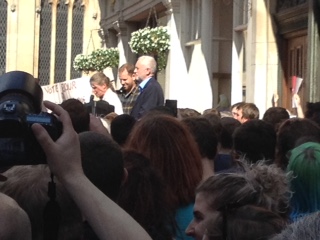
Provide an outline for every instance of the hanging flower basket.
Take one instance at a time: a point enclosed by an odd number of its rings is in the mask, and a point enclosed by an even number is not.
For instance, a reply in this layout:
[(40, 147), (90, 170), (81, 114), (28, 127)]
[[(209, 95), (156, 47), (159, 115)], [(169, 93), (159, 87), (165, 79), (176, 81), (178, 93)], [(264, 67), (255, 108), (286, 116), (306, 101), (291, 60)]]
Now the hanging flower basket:
[(164, 68), (166, 64), (166, 56), (168, 51), (170, 47), (170, 36), (166, 27), (160, 26), (153, 28), (148, 27), (132, 32), (130, 41), (129, 45), (133, 53), (140, 54), (140, 55), (145, 54), (156, 56), (163, 61), (158, 61), (158, 71)]
[(105, 49), (100, 49), (94, 50), (91, 54), (87, 55), (79, 54), (75, 57), (73, 64), (74, 69), (78, 71), (82, 71), (86, 72), (93, 71), (101, 71), (106, 68), (109, 67), (117, 67), (119, 64), (119, 52), (117, 48), (109, 48)]

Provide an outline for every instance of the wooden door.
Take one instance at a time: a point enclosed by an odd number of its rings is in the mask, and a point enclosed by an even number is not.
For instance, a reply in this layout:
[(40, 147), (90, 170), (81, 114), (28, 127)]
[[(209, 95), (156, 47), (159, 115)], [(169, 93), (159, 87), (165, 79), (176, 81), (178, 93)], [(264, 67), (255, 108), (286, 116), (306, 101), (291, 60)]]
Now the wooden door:
[(287, 108), (294, 114), (296, 114), (296, 110), (292, 108), (292, 76), (296, 76), (302, 78), (303, 78), (302, 84), (298, 93), (300, 97), (303, 109), (306, 101), (305, 91), (306, 93), (306, 85), (305, 80), (306, 82), (307, 52), (307, 35), (302, 35), (304, 36), (300, 36), (287, 39), (287, 62), (285, 72), (285, 79), (283, 83), (283, 89), (282, 102), (283, 107)]

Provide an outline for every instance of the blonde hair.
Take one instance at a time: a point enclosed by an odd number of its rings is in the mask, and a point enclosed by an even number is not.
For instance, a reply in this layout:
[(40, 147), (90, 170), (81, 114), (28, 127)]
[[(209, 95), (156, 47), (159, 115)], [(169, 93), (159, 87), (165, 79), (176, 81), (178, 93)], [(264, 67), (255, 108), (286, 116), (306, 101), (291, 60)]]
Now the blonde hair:
[(109, 77), (107, 77), (104, 73), (100, 72), (98, 72), (93, 75), (92, 75), (90, 79), (90, 83), (94, 83), (100, 85), (100, 86), (104, 84), (114, 92), (115, 92), (115, 90), (111, 82)]

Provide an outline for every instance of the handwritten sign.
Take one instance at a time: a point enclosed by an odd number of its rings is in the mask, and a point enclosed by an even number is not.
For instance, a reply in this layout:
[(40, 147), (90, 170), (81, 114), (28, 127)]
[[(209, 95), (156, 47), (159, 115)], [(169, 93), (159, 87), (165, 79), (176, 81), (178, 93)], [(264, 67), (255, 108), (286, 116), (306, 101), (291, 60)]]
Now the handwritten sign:
[(58, 83), (52, 85), (48, 85), (42, 86), (43, 94), (43, 98), (44, 100), (48, 100), (58, 104), (62, 103), (65, 100), (72, 98), (78, 99), (82, 102), (89, 102), (90, 100), (90, 96), (92, 93), (91, 87), (89, 81), (89, 77), (84, 77), (76, 79)]

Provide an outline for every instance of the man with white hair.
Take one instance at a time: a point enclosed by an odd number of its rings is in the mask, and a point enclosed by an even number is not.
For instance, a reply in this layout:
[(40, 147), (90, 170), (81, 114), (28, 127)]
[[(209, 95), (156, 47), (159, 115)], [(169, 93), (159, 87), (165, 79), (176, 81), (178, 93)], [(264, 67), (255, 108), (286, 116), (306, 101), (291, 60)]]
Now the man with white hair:
[(140, 119), (146, 112), (158, 106), (164, 106), (164, 98), (163, 91), (159, 83), (154, 77), (157, 68), (157, 64), (154, 58), (150, 56), (140, 56), (135, 65), (135, 69), (134, 71), (136, 78), (139, 83), (139, 87), (140, 93), (134, 105), (130, 115), (136, 118), (136, 119)]

